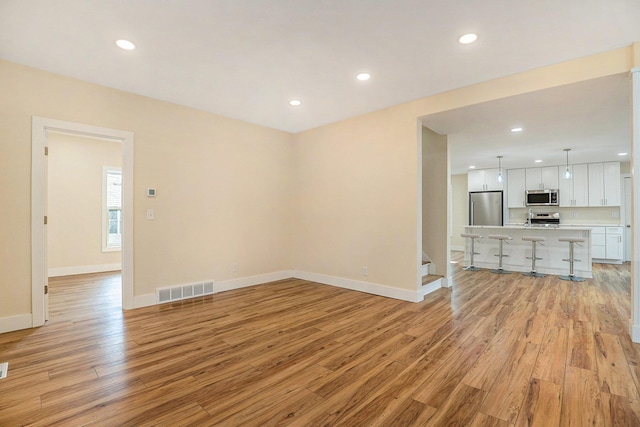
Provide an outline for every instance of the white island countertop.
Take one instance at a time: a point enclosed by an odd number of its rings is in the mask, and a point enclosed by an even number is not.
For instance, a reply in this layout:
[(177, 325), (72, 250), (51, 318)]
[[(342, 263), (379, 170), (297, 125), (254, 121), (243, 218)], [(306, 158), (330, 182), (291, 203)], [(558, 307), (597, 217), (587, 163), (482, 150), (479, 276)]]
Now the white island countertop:
[[(537, 257), (542, 258), (536, 261), (536, 269), (539, 273), (555, 275), (566, 275), (569, 271), (569, 263), (563, 260), (569, 258), (569, 243), (558, 241), (559, 237), (581, 237), (585, 239), (584, 243), (574, 245), (574, 274), (580, 277), (592, 278), (591, 233), (591, 226), (551, 226), (547, 227), (516, 225), (508, 225), (506, 226), (464, 226), (464, 232), (479, 234), (483, 238), (476, 240), (474, 263), (476, 267), (492, 269), (498, 267), (498, 240), (488, 238), (487, 235), (504, 234), (512, 237), (503, 247), (503, 251), (508, 257), (503, 258), (503, 269), (518, 272), (527, 272), (531, 270), (531, 242), (522, 240), (522, 236), (538, 236), (546, 238), (542, 245), (537, 245)], [(470, 263), (470, 239), (465, 239), (465, 266)]]

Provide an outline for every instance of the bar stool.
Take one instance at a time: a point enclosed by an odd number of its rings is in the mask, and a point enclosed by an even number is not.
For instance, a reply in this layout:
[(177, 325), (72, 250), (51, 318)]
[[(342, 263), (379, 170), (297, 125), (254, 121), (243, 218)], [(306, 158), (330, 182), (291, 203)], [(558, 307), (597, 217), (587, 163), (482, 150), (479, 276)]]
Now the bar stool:
[(568, 261), (570, 266), (570, 271), (568, 276), (560, 276), (560, 279), (564, 280), (580, 282), (584, 281), (584, 279), (580, 277), (574, 276), (574, 261), (582, 261), (574, 258), (574, 244), (578, 244), (583, 243), (586, 239), (579, 237), (561, 237), (557, 239), (561, 242), (569, 242), (569, 259), (563, 259), (563, 261)]
[(511, 240), (513, 238), (508, 235), (488, 235), (487, 237), (491, 239), (495, 239), (499, 240), (499, 253), (495, 256), (499, 256), (499, 264), (497, 269), (491, 270), (491, 272), (498, 274), (510, 274), (510, 272), (503, 270), (502, 265), (502, 258), (510, 256), (503, 254), (503, 242), (508, 244), (507, 240)]
[(540, 260), (543, 258), (536, 257), (536, 244), (539, 243), (542, 245), (546, 238), (539, 236), (523, 236), (522, 239), (524, 241), (532, 241), (532, 253), (531, 257), (526, 257), (532, 259), (532, 264), (531, 271), (523, 273), (524, 276), (535, 277), (544, 277), (544, 275), (536, 272), (536, 260)]
[(479, 252), (475, 252), (475, 243), (476, 239), (480, 239), (482, 237), (478, 234), (470, 233), (462, 233), (460, 237), (471, 239), (470, 263), (468, 266), (463, 268), (463, 270), (472, 271), (477, 271), (481, 269), (474, 266), (474, 254), (480, 254)]

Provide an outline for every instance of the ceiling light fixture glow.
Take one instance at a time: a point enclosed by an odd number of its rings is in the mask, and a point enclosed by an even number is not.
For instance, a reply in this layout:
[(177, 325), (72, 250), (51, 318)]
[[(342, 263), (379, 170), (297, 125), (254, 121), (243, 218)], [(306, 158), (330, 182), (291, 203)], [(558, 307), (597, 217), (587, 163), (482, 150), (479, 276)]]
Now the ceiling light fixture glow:
[(478, 37), (476, 34), (470, 33), (468, 34), (463, 35), (457, 40), (462, 44), (468, 44), (472, 43), (476, 41)]
[(619, 156), (625, 156), (629, 153), (623, 152), (621, 152), (616, 154)]
[(116, 41), (116, 45), (121, 48), (125, 50), (133, 50), (136, 48), (135, 44), (130, 41), (122, 39)]
[(477, 167), (473, 165), (472, 165), (468, 167), (470, 168), (468, 169), (474, 169)]
[(502, 156), (495, 156), (497, 157), (499, 161), (499, 165), (497, 178), (497, 182), (499, 183), (503, 183), (504, 179), (504, 176), (502, 172), (501, 163), (501, 159), (504, 157)]
[(534, 163), (540, 163), (543, 161), (539, 159), (538, 160), (534, 160)]
[(569, 151), (571, 151), (571, 149), (564, 149), (564, 150), (566, 153), (566, 167), (564, 172), (563, 173), (563, 178), (568, 180), (572, 178), (572, 173), (569, 167)]
[(293, 99), (289, 101), (289, 104), (292, 106), (300, 106), (302, 102), (300, 100), (296, 99)]
[(521, 127), (515, 127), (510, 129), (510, 132), (514, 133), (518, 133), (523, 131), (523, 128)]
[(368, 73), (359, 73), (356, 77), (358, 80), (363, 81), (369, 80), (371, 77), (372, 76)]

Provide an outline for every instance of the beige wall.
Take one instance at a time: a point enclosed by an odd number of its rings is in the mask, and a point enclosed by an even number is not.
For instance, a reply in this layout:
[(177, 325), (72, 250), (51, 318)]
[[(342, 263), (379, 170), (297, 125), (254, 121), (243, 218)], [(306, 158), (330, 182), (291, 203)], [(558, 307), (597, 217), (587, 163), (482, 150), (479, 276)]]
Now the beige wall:
[[(418, 139), (416, 117), (398, 118), (390, 109), (301, 133), (295, 136), (294, 159), (296, 182), (294, 201), (294, 249), (295, 269), (303, 271), (417, 291), (416, 279), (419, 250), (417, 243)], [(363, 267), (369, 267), (368, 277), (362, 274)]]
[(48, 202), (47, 206), (48, 222), (47, 234), (48, 242), (48, 266), (50, 270), (73, 267), (82, 267), (119, 264), (121, 260), (120, 252), (102, 252), (102, 207), (103, 166), (122, 167), (122, 148), (120, 143), (65, 134), (48, 132), (47, 139), (49, 149), (48, 164)]
[[(240, 275), (250, 275), (291, 268), (362, 280), (362, 267), (368, 263), (370, 273), (366, 280), (399, 289), (415, 289), (418, 279), (421, 239), (418, 233), (420, 207), (418, 141), (420, 131), (416, 119), (434, 113), (513, 95), (629, 71), (632, 60), (631, 48), (624, 48), (490, 81), (444, 93), (293, 135), (59, 76), (0, 60), (0, 139), (3, 154), (0, 158), (1, 200), (6, 220), (0, 223), (0, 234), (3, 244), (0, 254), (0, 292), (0, 317), (30, 313), (30, 189), (31, 119), (32, 115), (134, 132), (135, 136), (134, 282), (136, 295), (152, 292), (156, 287), (209, 279), (223, 280), (234, 277), (230, 264), (238, 262)], [(150, 201), (144, 195), (144, 189), (152, 186), (158, 189), (158, 197)], [(155, 208), (156, 221), (145, 221), (145, 210)]]
[(422, 248), (432, 261), (436, 269), (434, 273), (447, 277), (449, 276), (449, 238), (447, 225), (448, 221), (449, 195), (449, 178), (447, 137), (436, 133), (423, 126), (422, 131)]
[(466, 174), (451, 175), (452, 199), (452, 212), (451, 249), (454, 250), (464, 250), (465, 243), (465, 239), (459, 235), (464, 231), (464, 226), (468, 226), (468, 182)]
[[(6, 220), (0, 222), (0, 237), (3, 243), (0, 255), (0, 292), (0, 318), (31, 313), (30, 193), (31, 189), (31, 120), (34, 115), (55, 119), (133, 132), (135, 136), (134, 211), (134, 291), (135, 295), (155, 293), (155, 288), (213, 279), (217, 281), (291, 269), (291, 226), (292, 138), (290, 134), (56, 75), (0, 60), (0, 141), (3, 154), (0, 158), (0, 200)], [(145, 221), (145, 213), (148, 208), (155, 208), (156, 221)], [(144, 194), (147, 187), (155, 187), (159, 195), (149, 200)], [(232, 263), (238, 263), (238, 273), (232, 273)]]

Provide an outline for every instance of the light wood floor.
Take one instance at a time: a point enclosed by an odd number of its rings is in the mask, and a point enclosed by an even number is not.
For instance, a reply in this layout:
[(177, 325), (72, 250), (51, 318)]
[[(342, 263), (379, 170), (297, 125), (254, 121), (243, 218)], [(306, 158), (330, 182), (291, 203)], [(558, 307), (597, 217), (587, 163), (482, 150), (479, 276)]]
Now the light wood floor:
[[(640, 426), (640, 345), (631, 343), (627, 330), (630, 294), (628, 266), (600, 265), (594, 271), (595, 278), (582, 283), (564, 282), (553, 276), (537, 279), (515, 274), (500, 276), (485, 271), (467, 272), (454, 264), (454, 289), (440, 289), (418, 305), (293, 279), (176, 303), (122, 312), (114, 302), (118, 301), (119, 276), (111, 274), (78, 276), (51, 280), (51, 321), (42, 328), (0, 335), (0, 362), (9, 361), (9, 378), (0, 381), (0, 425), (77, 426), (83, 425), (250, 426), (280, 425), (301, 426), (435, 426), (446, 425), (469, 426)], [(83, 302), (88, 295), (100, 301)]]

